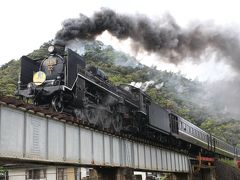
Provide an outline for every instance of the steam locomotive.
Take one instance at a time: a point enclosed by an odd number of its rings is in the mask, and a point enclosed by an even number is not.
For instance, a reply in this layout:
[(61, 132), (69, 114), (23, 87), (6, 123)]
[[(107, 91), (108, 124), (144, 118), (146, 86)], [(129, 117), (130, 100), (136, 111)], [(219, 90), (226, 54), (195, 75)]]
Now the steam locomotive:
[(150, 138), (166, 144), (170, 144), (184, 148), (199, 148), (196, 150), (208, 153), (212, 152), (232, 158), (239, 155), (240, 149), (228, 144), (209, 134), (199, 128), (181, 117), (169, 111), (162, 108), (158, 105), (151, 101), (150, 97), (146, 93), (135, 87), (127, 84), (123, 84), (118, 86), (113, 85), (108, 79), (104, 72), (96, 67), (92, 66), (86, 64), (82, 57), (70, 49), (65, 50), (65, 46), (60, 43), (56, 43), (48, 48), (49, 56), (44, 59), (38, 60), (33, 60), (25, 56), (21, 57), (21, 72), (16, 95), (27, 99), (31, 99), (35, 105), (49, 107), (60, 113), (69, 113), (100, 128), (104, 128), (111, 129), (116, 132), (126, 132), (146, 136)]

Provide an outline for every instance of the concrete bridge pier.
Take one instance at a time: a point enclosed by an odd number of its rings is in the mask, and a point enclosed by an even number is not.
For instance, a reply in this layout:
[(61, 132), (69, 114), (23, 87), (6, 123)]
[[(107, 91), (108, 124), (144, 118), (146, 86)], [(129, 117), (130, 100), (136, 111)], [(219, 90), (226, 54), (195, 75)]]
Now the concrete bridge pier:
[(127, 168), (118, 168), (116, 174), (116, 180), (133, 180), (133, 177), (134, 173), (133, 169)]
[(135, 180), (133, 173), (133, 169), (127, 168), (95, 168), (97, 169), (93, 169), (90, 171), (89, 178), (88, 180)]
[(206, 169), (201, 169), (201, 173), (202, 177), (203, 180), (216, 180), (216, 177), (215, 168), (204, 168)]

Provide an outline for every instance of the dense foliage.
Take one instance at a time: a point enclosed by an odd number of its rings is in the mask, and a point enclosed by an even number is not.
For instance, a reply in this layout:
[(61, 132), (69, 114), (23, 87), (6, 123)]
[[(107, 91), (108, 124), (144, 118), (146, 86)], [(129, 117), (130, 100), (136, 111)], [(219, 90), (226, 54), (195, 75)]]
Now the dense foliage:
[(10, 95), (10, 96), (14, 95), (14, 92), (16, 88), (18, 79), (18, 75), (20, 71), (19, 65), (20, 67), (20, 62), (16, 60), (12, 60), (0, 67), (0, 95)]
[[(95, 41), (97, 42), (86, 42), (85, 44), (83, 56), (87, 63), (88, 64), (94, 64), (107, 73), (110, 81), (117, 85), (121, 83), (141, 82), (154, 81), (154, 83), (150, 84), (146, 91), (148, 95), (150, 95), (153, 100), (162, 106), (178, 114), (209, 132), (227, 141), (232, 144), (240, 144), (240, 122), (233, 119), (227, 119), (217, 112), (212, 112), (200, 105), (195, 101), (191, 101), (191, 97), (195, 97), (202, 85), (201, 83), (184, 78), (181, 74), (158, 70), (154, 67), (151, 68), (140, 64), (133, 58), (121, 52), (116, 51), (110, 46), (104, 46), (101, 42)], [(0, 95), (13, 95), (17, 85), (20, 63), (18, 60), (13, 60), (0, 67)], [(32, 52), (28, 56), (34, 59), (38, 59), (47, 56), (47, 49), (49, 42), (42, 45), (39, 49)], [(160, 88), (156, 87), (160, 84)], [(222, 122), (223, 118), (224, 122)]]

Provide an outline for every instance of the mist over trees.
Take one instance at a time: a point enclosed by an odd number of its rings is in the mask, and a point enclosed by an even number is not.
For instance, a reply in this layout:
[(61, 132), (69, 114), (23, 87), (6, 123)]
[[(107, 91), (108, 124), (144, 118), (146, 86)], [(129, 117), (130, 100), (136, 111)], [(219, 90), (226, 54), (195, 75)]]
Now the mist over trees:
[[(87, 64), (93, 64), (101, 69), (109, 76), (109, 80), (113, 82), (116, 85), (123, 83), (142, 82), (153, 81), (153, 83), (148, 86), (146, 93), (151, 96), (152, 99), (163, 107), (169, 109), (207, 131), (232, 144), (240, 144), (240, 120), (232, 117), (222, 111), (221, 106), (212, 108), (211, 109), (207, 106), (204, 106), (200, 99), (203, 94), (202, 90), (203, 84), (199, 82), (187, 79), (180, 74), (164, 71), (157, 70), (156, 67), (149, 67), (139, 64), (137, 60), (121, 52), (115, 50), (110, 46), (106, 46), (99, 41), (84, 41), (84, 47), (81, 53)], [(20, 60), (12, 60), (0, 67), (0, 95), (4, 96), (8, 95), (13, 97), (17, 85), (18, 77), (20, 70)], [(34, 51), (28, 55), (30, 58), (37, 59), (47, 56), (47, 49), (51, 41), (43, 44), (40, 48)]]

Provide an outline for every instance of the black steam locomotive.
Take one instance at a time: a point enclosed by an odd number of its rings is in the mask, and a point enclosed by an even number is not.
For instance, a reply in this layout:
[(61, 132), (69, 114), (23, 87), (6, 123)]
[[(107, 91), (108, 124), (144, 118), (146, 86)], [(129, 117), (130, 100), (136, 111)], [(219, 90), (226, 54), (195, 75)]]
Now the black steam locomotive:
[(21, 57), (21, 73), (18, 85), (17, 95), (23, 97), (32, 99), (34, 103), (39, 106), (51, 106), (55, 111), (69, 113), (74, 115), (81, 119), (89, 122), (103, 128), (112, 128), (113, 130), (118, 132), (124, 129), (131, 131), (138, 131), (147, 123), (148, 115), (148, 110), (150, 102), (150, 98), (143, 92), (139, 89), (129, 85), (114, 86), (108, 80), (108, 78), (103, 71), (93, 66), (86, 66), (85, 61), (76, 53), (69, 49), (65, 52), (65, 47), (58, 44), (49, 47), (49, 56), (42, 60), (33, 60), (25, 56)]
[(102, 128), (111, 129), (116, 132), (130, 132), (144, 135), (164, 143), (174, 142), (176, 146), (193, 147), (205, 150), (207, 152), (215, 152), (221, 155), (227, 156), (232, 158), (240, 153), (239, 149), (224, 142), (209, 134), (177, 115), (162, 108), (158, 105), (151, 101), (150, 97), (138, 88), (125, 84), (117, 86), (112, 85), (103, 71), (93, 66), (87, 66), (82, 57), (70, 49), (65, 50), (64, 46), (59, 43), (49, 47), (49, 56), (41, 60), (33, 60), (25, 56), (21, 57), (21, 73), (17, 90), (17, 95), (23, 98), (32, 99), (33, 103), (39, 106), (52, 107), (55, 111), (69, 113), (83, 120)]

